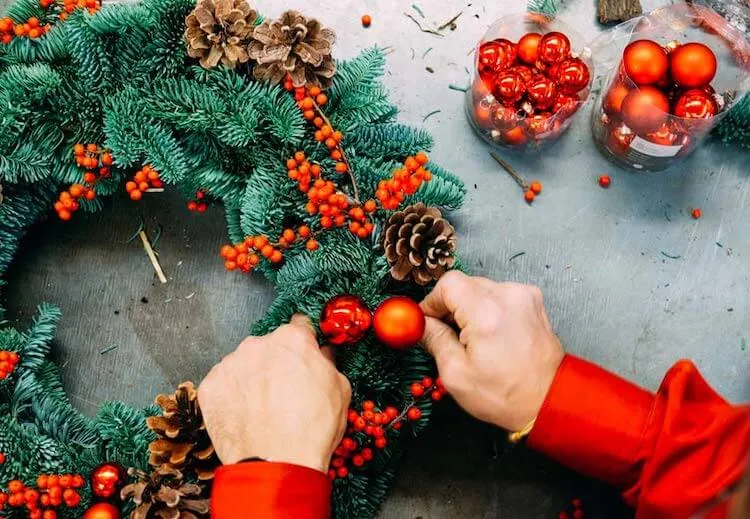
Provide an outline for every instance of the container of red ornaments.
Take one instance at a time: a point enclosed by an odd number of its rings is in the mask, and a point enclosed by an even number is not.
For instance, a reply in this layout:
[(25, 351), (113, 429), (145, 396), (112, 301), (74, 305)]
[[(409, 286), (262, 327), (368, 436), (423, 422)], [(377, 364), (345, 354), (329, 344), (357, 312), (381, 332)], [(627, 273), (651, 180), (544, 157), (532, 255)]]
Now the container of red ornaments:
[(638, 170), (653, 171), (666, 169), (694, 151), (715, 125), (745, 93), (750, 85), (750, 45), (744, 33), (708, 7), (695, 4), (675, 4), (657, 10), (616, 27), (592, 43), (599, 68), (609, 70), (592, 113), (592, 126), (595, 143), (604, 154), (620, 165)]
[(471, 87), (467, 93), (466, 108), (468, 118), (477, 133), (491, 145), (502, 148), (526, 151), (538, 151), (554, 143), (570, 125), (574, 116), (589, 97), (594, 70), (590, 51), (581, 35), (558, 19), (537, 13), (520, 13), (501, 18), (491, 26), (476, 48), (474, 72)]

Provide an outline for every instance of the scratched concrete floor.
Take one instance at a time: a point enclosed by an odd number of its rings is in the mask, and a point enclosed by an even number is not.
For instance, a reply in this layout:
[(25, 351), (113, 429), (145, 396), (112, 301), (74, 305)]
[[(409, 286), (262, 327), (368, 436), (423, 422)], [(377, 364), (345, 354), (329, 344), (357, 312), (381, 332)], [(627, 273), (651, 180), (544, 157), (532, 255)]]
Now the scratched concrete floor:
[[(694, 358), (713, 385), (733, 401), (750, 400), (750, 226), (750, 154), (710, 143), (674, 170), (659, 174), (635, 175), (611, 166), (592, 146), (586, 113), (580, 115), (567, 135), (551, 151), (539, 157), (508, 157), (520, 171), (545, 183), (545, 192), (533, 207), (525, 206), (515, 185), (496, 166), (464, 120), (461, 94), (447, 87), (466, 84), (467, 53), (494, 18), (523, 8), (523, 2), (443, 1), (420, 2), (429, 20), (445, 20), (464, 9), (458, 29), (443, 39), (420, 33), (402, 13), (410, 3), (380, 0), (320, 0), (314, 9), (319, 18), (338, 31), (337, 55), (345, 58), (370, 45), (393, 46), (386, 82), (402, 110), (401, 120), (420, 126), (425, 114), (440, 109), (423, 124), (437, 138), (433, 157), (463, 177), (470, 191), (465, 208), (453, 215), (470, 269), (485, 276), (540, 284), (545, 292), (551, 317), (566, 347), (650, 388), (656, 388), (665, 370), (679, 357)], [(164, 201), (150, 199), (136, 207), (117, 196), (105, 213), (69, 223), (51, 222), (35, 230), (8, 276), (10, 317), (25, 321), (42, 299), (60, 305), (64, 313), (56, 349), (73, 402), (88, 413), (106, 399), (122, 399), (140, 405), (185, 378), (200, 379), (213, 363), (237, 344), (271, 301), (271, 289), (259, 279), (224, 274), (215, 254), (224, 237), (222, 215), (218, 208), (201, 217), (185, 213), (182, 202), (168, 194)], [(470, 420), (449, 405), (440, 412), (436, 426), (414, 445), (381, 516), (391, 518), (552, 518), (573, 494), (582, 494), (597, 508), (594, 517), (618, 517), (607, 491), (523, 450), (505, 452), (495, 430)], [(138, 243), (123, 244), (137, 228), (140, 215), (150, 227), (164, 226), (158, 248), (170, 282), (162, 287), (157, 283)], [(569, 0), (562, 14), (590, 39), (598, 33), (590, 0)], [(255, 2), (260, 11), (274, 16), (287, 6), (313, 10), (306, 0), (268, 1)], [(599, 190), (594, 179), (605, 171), (614, 177), (612, 189)], [(365, 11), (373, 15), (373, 27), (365, 32), (358, 23)], [(701, 206), (705, 217), (695, 222), (688, 214), (693, 206)], [(664, 3), (647, 0), (646, 9)], [(101, 355), (100, 350), (116, 345), (117, 349)]]

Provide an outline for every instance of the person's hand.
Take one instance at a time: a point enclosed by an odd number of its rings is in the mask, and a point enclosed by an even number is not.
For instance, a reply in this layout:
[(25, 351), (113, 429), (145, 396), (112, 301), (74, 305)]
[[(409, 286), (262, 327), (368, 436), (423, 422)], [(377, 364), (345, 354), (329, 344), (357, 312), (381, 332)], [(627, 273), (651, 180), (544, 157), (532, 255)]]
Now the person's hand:
[[(563, 349), (550, 324), (544, 308), (541, 291), (536, 287), (510, 283), (498, 283), (485, 278), (471, 277), (456, 271), (451, 271), (441, 278), (431, 293), (422, 301), (421, 306), (428, 318), (423, 343), (436, 360), (440, 376), (447, 390), (466, 411), (478, 418), (512, 431), (520, 431), (537, 416), (564, 355)], [(446, 323), (455, 324), (460, 331), (459, 335)]]
[(291, 463), (326, 472), (333, 452), (342, 438), (346, 427), (346, 415), (351, 396), (351, 387), (347, 378), (336, 370), (331, 348), (319, 348), (310, 320), (297, 314), (290, 323), (263, 337), (250, 337), (212, 369), (199, 388), (199, 401), (208, 433), (220, 459), (225, 465), (258, 456), (269, 461)]

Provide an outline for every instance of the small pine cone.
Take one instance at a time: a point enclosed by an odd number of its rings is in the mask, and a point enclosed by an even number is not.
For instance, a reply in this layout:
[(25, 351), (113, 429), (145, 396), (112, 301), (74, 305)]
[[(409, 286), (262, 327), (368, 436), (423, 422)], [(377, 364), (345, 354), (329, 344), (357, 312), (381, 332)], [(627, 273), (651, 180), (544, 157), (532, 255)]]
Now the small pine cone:
[(210, 499), (201, 496), (208, 494), (200, 485), (184, 482), (183, 474), (179, 470), (162, 467), (149, 474), (130, 469), (129, 474), (138, 478), (136, 482), (123, 487), (120, 496), (123, 501), (132, 500), (136, 507), (131, 513), (130, 519), (208, 519), (210, 511)]
[(252, 73), (257, 80), (279, 85), (289, 73), (296, 88), (306, 85), (327, 88), (336, 70), (335, 63), (331, 55), (335, 38), (333, 31), (322, 27), (319, 21), (307, 18), (296, 11), (286, 11), (279, 20), (268, 20), (256, 27), (252, 36), (253, 40), (248, 50), (250, 58), (256, 62)]
[(213, 479), (215, 470), (220, 464), (204, 424), (197, 397), (197, 391), (192, 382), (185, 382), (179, 385), (174, 395), (157, 395), (156, 402), (163, 410), (162, 416), (147, 417), (147, 426), (160, 437), (149, 445), (150, 457), (149, 463), (156, 468), (165, 467), (195, 474), (199, 481), (209, 481)]
[(201, 66), (208, 69), (215, 67), (221, 62), (224, 66), (233, 69), (240, 63), (245, 63), (250, 59), (247, 50), (254, 29), (257, 14), (245, 0), (200, 0), (195, 8), (186, 18), (186, 28), (184, 36), (189, 57), (199, 58)]
[(453, 267), (455, 260), (454, 254), (457, 246), (457, 238), (454, 227), (444, 218), (438, 209), (418, 203), (393, 214), (386, 225), (384, 244), (386, 257), (391, 268), (391, 274), (394, 279), (401, 281), (412, 279), (419, 285), (425, 285), (440, 278), (448, 270)]

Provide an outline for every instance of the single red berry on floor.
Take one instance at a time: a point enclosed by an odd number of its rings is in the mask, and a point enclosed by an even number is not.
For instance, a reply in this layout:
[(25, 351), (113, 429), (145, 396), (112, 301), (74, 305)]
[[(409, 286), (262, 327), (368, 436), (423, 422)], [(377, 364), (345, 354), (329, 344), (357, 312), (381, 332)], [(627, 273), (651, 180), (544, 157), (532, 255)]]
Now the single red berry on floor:
[(699, 220), (702, 216), (702, 210), (699, 208), (694, 208), (691, 213), (692, 217), (697, 220), (698, 218)]
[(537, 181), (535, 181), (530, 184), (530, 189), (535, 195), (539, 195), (542, 191), (543, 187), (541, 182)]
[(601, 175), (598, 180), (599, 184), (602, 188), (606, 188), (610, 187), (611, 183), (611, 177), (608, 175)]
[(363, 15), (361, 20), (362, 24), (363, 27), (368, 28), (370, 27), (372, 22), (372, 18), (370, 15), (366, 14), (364, 15)]
[(530, 189), (525, 192), (524, 199), (525, 199), (527, 203), (531, 204), (534, 200), (536, 196), (534, 192)]
[(407, 418), (412, 421), (415, 421), (420, 419), (422, 415), (422, 414), (421, 410), (417, 407), (411, 407), (407, 412)]

